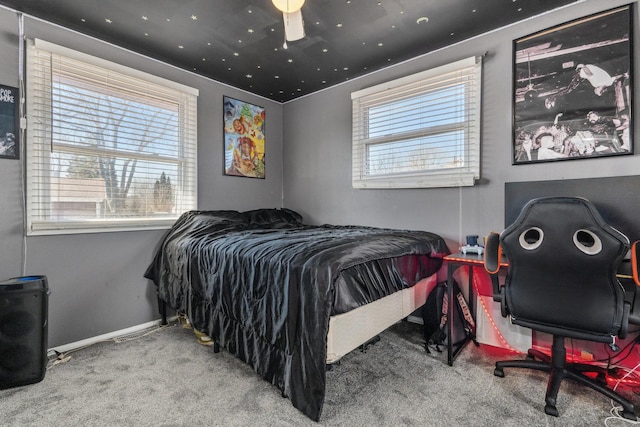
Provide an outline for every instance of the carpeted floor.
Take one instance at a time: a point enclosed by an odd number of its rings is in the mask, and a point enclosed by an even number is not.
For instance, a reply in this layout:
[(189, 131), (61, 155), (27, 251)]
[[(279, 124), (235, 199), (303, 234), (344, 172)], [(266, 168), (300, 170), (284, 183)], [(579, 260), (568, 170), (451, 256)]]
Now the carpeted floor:
[[(192, 331), (170, 326), (137, 339), (119, 343), (105, 342), (72, 353), (69, 361), (50, 367), (41, 383), (0, 391), (0, 426), (303, 426), (308, 425), (347, 426), (603, 426), (612, 405), (605, 397), (570, 382), (563, 383), (558, 400), (559, 419), (543, 414), (546, 374), (521, 370), (507, 370), (505, 379), (493, 376), (493, 362), (502, 357), (484, 347), (466, 346), (452, 367), (447, 366), (445, 353), (427, 354), (423, 348), (419, 325), (402, 321), (382, 334), (380, 341), (365, 352), (353, 351), (327, 374), (327, 393), (322, 417), (319, 423), (312, 422), (283, 398), (275, 387), (259, 378), (249, 367), (225, 352), (214, 354), (210, 348), (197, 344)], [(608, 421), (609, 427), (628, 425), (616, 419)]]

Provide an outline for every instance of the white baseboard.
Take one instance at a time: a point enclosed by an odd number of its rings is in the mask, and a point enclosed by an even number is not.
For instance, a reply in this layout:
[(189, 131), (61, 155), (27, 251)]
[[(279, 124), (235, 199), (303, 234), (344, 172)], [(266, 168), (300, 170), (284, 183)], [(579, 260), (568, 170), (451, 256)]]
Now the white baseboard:
[[(92, 345), (101, 342), (128, 335), (160, 325), (161, 320), (155, 320), (138, 325), (104, 334), (97, 336), (74, 342), (49, 349), (47, 353), (49, 357), (54, 356), (57, 354), (67, 352)], [(167, 318), (168, 322), (171, 322), (177, 319), (177, 316)]]

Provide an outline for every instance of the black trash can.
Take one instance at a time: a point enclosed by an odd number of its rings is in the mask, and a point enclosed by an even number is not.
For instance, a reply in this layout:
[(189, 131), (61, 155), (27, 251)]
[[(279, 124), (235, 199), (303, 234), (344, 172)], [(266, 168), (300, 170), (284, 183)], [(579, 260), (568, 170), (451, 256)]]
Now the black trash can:
[(42, 381), (45, 375), (47, 363), (48, 298), (49, 292), (46, 276), (27, 276), (12, 278), (0, 283), (0, 389), (26, 385)]

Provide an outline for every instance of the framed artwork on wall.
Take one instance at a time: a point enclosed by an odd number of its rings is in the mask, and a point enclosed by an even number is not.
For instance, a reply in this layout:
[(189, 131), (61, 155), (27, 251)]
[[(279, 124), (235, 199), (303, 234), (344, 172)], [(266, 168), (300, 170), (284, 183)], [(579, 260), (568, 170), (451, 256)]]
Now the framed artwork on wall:
[(521, 164), (633, 154), (632, 105), (633, 87), (632, 4), (582, 18), (541, 31), (514, 41), (513, 88), (513, 164)]
[(224, 96), (223, 101), (224, 127), (224, 143), (225, 175), (265, 179), (265, 108), (229, 97)]
[(0, 158), (19, 159), (19, 92), (18, 88), (2, 85), (0, 85)]

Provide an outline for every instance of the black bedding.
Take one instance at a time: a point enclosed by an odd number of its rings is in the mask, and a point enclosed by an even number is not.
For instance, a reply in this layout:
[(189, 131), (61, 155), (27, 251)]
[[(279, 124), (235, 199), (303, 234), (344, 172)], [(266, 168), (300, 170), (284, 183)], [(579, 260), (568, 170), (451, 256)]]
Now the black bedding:
[(260, 209), (241, 213), (234, 211), (193, 211), (183, 214), (165, 236), (145, 276), (157, 284), (159, 297), (175, 309), (186, 313), (195, 327), (208, 333), (217, 343), (242, 360), (250, 364), (257, 373), (280, 389), (285, 397), (314, 421), (320, 418), (325, 392), (326, 341), (330, 315), (347, 311), (410, 286), (436, 272), (442, 266), (442, 257), (450, 252), (443, 239), (434, 233), (351, 226), (304, 226), (298, 213), (285, 209)]

